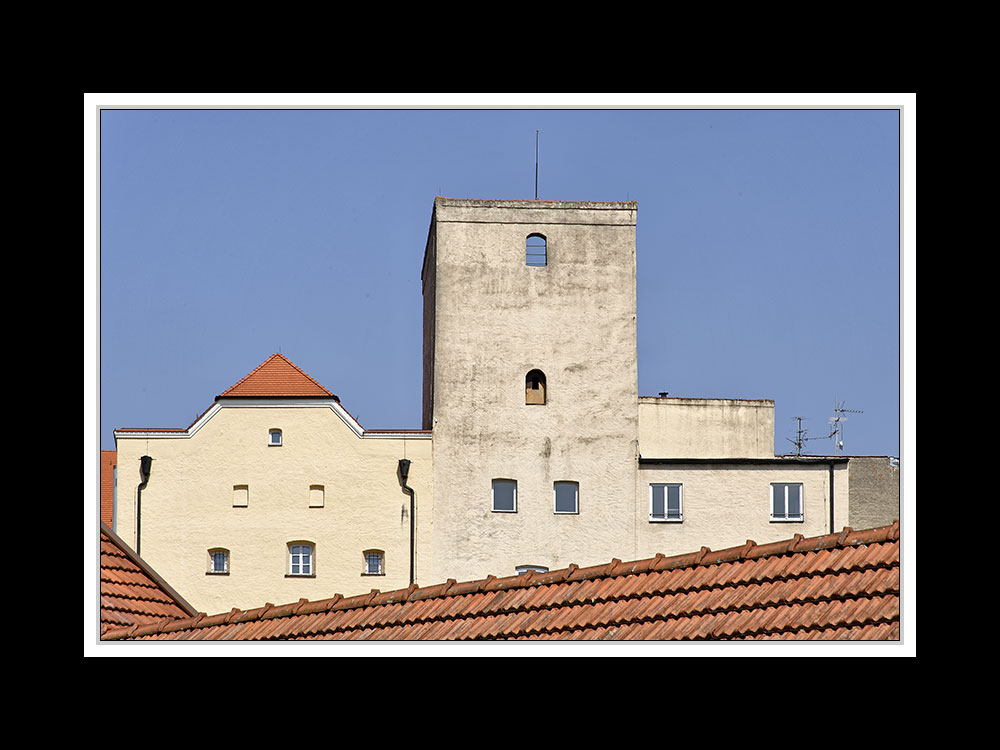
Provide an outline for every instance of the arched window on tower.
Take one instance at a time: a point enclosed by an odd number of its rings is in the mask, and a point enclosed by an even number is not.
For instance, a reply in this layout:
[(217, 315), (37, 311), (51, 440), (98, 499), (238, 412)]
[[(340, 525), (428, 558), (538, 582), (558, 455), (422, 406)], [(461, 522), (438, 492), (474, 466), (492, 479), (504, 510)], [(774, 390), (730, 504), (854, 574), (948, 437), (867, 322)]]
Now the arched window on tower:
[(539, 267), (547, 265), (547, 241), (544, 235), (537, 233), (532, 233), (527, 236), (526, 240), (525, 251), (526, 265)]
[(546, 404), (546, 379), (544, 374), (541, 370), (535, 369), (528, 372), (525, 378), (525, 404)]

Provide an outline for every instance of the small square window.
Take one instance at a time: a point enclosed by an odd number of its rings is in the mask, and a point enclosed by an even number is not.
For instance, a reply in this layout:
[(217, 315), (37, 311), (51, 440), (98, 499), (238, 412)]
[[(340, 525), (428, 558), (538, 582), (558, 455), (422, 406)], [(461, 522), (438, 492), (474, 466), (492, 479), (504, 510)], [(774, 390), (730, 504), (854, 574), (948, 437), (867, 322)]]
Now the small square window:
[(281, 430), (277, 429), (273, 429), (269, 431), (269, 446), (282, 446), (282, 434)]
[(663, 522), (683, 522), (682, 503), (682, 484), (650, 484), (650, 510), (649, 517), (650, 521)]
[(577, 482), (560, 481), (554, 483), (554, 512), (558, 514), (577, 514), (579, 511), (579, 487)]
[(494, 479), (492, 483), (492, 510), (495, 512), (517, 512), (516, 501), (517, 489), (515, 480), (499, 479)]
[(771, 521), (803, 521), (802, 483), (772, 483), (771, 488)]

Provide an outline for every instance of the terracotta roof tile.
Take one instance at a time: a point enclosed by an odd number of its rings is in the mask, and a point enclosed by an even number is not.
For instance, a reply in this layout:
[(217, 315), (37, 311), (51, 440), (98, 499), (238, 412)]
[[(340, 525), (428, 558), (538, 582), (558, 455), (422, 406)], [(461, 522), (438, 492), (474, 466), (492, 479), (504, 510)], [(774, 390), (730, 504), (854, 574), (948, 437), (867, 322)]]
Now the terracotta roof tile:
[(283, 397), (288, 398), (309, 397), (338, 398), (278, 352), (270, 357), (239, 381), (216, 398), (266, 398)]
[(116, 450), (101, 450), (100, 455), (100, 520), (110, 527), (114, 524), (113, 514), (114, 488), (114, 471), (116, 464)]
[(276, 606), (269, 603), (258, 609), (123, 627), (104, 634), (110, 640), (480, 640), (753, 640), (776, 639), (829, 640), (899, 640), (899, 524), (890, 526), (855, 532), (851, 530), (807, 539), (798, 535), (786, 541), (765, 545), (747, 544), (715, 552), (704, 548), (696, 553), (624, 563), (618, 560), (585, 569), (572, 565), (563, 570), (459, 583), (451, 579), (442, 584), (324, 600)]
[(197, 621), (189, 619), (196, 611), (177, 594), (103, 522), (100, 529), (100, 613), (102, 639), (107, 631), (146, 625), (155, 628), (173, 620), (184, 619), (188, 627), (198, 627)]

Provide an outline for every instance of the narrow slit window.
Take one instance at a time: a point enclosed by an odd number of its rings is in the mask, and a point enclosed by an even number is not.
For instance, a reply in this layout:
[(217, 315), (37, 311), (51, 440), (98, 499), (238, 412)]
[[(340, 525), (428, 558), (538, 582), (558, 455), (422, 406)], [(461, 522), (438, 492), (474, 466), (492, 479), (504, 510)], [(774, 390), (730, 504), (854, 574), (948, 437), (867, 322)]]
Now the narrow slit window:
[(544, 405), (546, 402), (546, 377), (542, 371), (537, 369), (527, 372), (525, 379), (525, 404), (540, 404)]
[(545, 236), (537, 233), (532, 233), (526, 237), (525, 253), (526, 263), (527, 266), (540, 267), (547, 265), (547, 241)]

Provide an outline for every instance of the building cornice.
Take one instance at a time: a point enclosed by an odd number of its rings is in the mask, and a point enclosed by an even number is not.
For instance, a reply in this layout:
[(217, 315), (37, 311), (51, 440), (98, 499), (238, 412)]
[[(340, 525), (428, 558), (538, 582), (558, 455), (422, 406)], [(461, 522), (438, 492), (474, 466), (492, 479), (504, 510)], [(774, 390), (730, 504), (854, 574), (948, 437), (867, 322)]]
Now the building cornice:
[(223, 408), (330, 408), (358, 438), (370, 439), (405, 438), (412, 439), (431, 439), (432, 433), (428, 430), (366, 430), (340, 403), (336, 396), (328, 399), (312, 398), (281, 398), (271, 397), (263, 398), (241, 397), (233, 398), (219, 397), (212, 406), (201, 415), (187, 428), (119, 428), (114, 431), (114, 438), (138, 438), (188, 439), (192, 437)]

